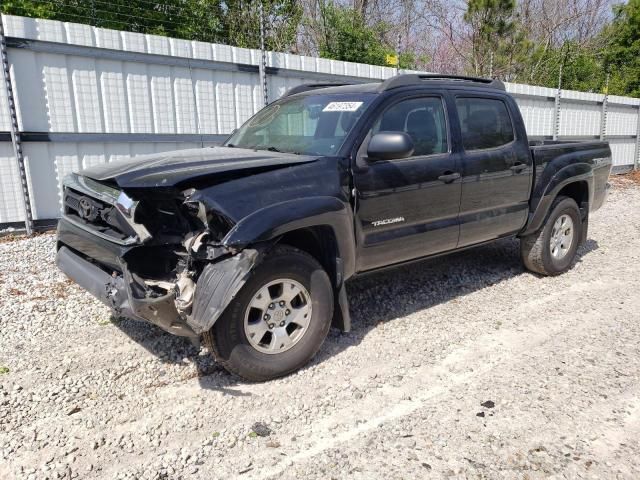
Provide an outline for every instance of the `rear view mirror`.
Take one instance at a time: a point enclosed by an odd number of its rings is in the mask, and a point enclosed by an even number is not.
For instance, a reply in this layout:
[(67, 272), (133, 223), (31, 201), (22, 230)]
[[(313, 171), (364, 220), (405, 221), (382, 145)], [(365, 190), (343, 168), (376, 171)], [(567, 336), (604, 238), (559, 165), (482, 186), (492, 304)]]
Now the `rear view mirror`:
[(310, 105), (308, 108), (308, 113), (309, 119), (314, 120), (318, 119), (319, 118), (322, 111), (323, 106), (321, 105)]
[(414, 145), (410, 136), (403, 132), (381, 132), (372, 136), (367, 149), (367, 155), (371, 161), (380, 160), (386, 160), (401, 159), (409, 157), (414, 153)]

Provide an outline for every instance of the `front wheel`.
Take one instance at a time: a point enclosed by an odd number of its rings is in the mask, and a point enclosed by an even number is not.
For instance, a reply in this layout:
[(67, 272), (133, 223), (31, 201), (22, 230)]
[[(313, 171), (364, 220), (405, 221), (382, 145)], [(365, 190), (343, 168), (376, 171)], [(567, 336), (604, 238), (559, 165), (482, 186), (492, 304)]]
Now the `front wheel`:
[(263, 381), (286, 375), (304, 366), (319, 350), (330, 328), (333, 311), (333, 290), (328, 276), (319, 263), (307, 253), (288, 246), (277, 246), (254, 270), (249, 279), (209, 332), (205, 333), (204, 340), (218, 362), (231, 373), (250, 381)]
[(526, 268), (539, 274), (552, 276), (563, 273), (569, 269), (575, 257), (582, 232), (582, 225), (580, 211), (575, 201), (568, 197), (558, 197), (551, 206), (550, 213), (543, 227), (537, 233), (521, 238), (521, 257)]

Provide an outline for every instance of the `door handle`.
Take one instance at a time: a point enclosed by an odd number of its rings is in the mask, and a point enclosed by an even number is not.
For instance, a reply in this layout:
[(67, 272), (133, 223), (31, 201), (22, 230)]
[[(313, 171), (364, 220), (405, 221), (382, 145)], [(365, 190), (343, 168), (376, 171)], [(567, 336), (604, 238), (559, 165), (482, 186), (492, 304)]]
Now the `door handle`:
[(518, 163), (510, 167), (510, 170), (514, 171), (515, 173), (519, 173), (523, 171), (527, 166), (526, 164), (522, 163)]
[(438, 177), (438, 181), (439, 180), (445, 183), (450, 183), (454, 181), (459, 178), (461, 177), (460, 173), (454, 172), (445, 172), (444, 174)]

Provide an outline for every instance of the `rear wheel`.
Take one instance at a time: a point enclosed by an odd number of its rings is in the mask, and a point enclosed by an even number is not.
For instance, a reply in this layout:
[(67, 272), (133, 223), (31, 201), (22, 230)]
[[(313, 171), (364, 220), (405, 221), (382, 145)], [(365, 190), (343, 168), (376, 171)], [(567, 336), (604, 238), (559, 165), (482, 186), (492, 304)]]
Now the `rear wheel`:
[(216, 358), (228, 371), (249, 381), (262, 381), (286, 375), (302, 367), (317, 353), (329, 330), (333, 311), (333, 292), (329, 277), (316, 260), (304, 252), (288, 246), (277, 246), (255, 269), (249, 279), (210, 331), (204, 335), (205, 342)]
[(558, 275), (568, 270), (574, 260), (582, 232), (582, 226), (579, 208), (575, 201), (568, 197), (558, 197), (553, 203), (546, 221), (542, 228), (537, 232), (521, 239), (521, 257), (526, 268), (534, 272), (544, 275)]

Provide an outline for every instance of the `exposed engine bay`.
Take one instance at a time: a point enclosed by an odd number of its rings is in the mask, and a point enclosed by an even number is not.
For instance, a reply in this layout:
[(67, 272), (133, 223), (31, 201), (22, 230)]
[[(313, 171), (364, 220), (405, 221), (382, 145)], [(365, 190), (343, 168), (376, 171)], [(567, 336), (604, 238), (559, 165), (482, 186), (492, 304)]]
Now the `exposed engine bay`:
[[(117, 314), (147, 320), (177, 335), (195, 336), (209, 329), (241, 286), (245, 275), (250, 271), (258, 257), (256, 249), (239, 250), (225, 246), (221, 241), (233, 226), (233, 222), (219, 214), (214, 213), (200, 201), (191, 198), (198, 190), (153, 189), (137, 192), (140, 199), (134, 199), (117, 188), (75, 174), (66, 183), (64, 193), (64, 221), (120, 246), (121, 254), (102, 264), (99, 254), (91, 258), (78, 251), (69, 253), (83, 257), (108, 275), (103, 299)], [(197, 318), (193, 315), (197, 281), (206, 267), (215, 272), (213, 279), (224, 285), (217, 300), (209, 298), (206, 305), (201, 305), (200, 314), (206, 313), (208, 318)], [(73, 249), (74, 243), (72, 239), (67, 245)]]

